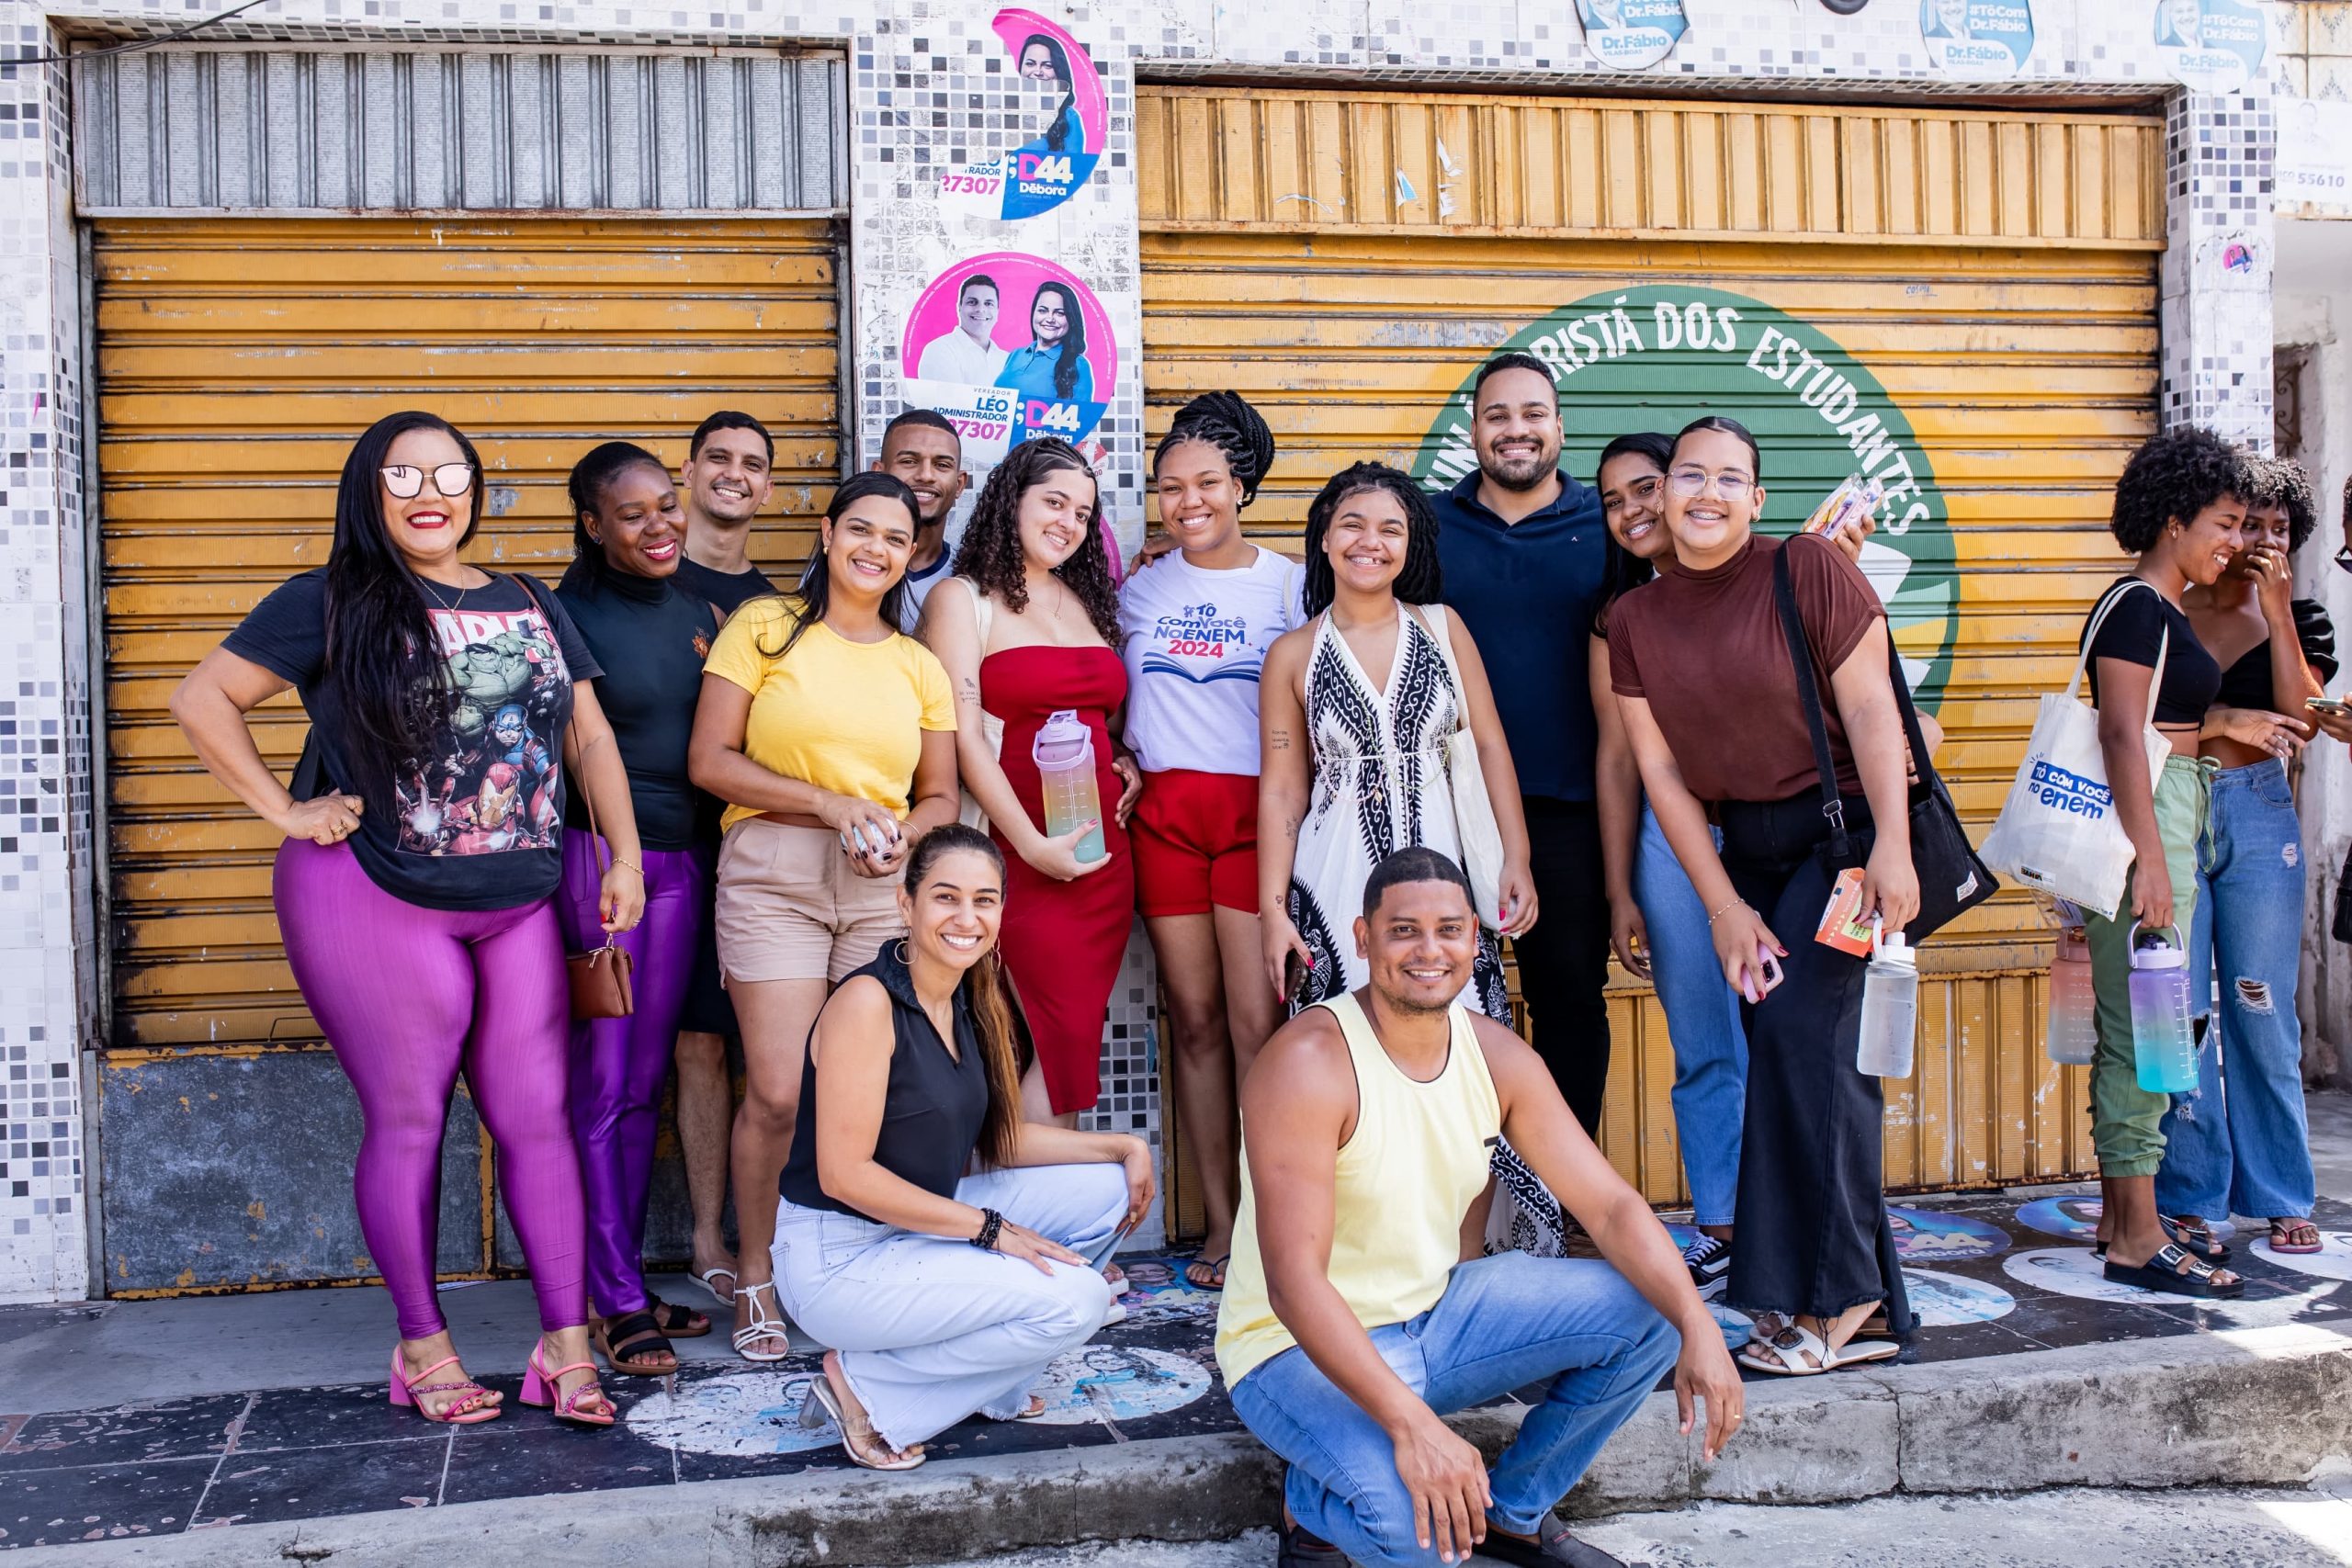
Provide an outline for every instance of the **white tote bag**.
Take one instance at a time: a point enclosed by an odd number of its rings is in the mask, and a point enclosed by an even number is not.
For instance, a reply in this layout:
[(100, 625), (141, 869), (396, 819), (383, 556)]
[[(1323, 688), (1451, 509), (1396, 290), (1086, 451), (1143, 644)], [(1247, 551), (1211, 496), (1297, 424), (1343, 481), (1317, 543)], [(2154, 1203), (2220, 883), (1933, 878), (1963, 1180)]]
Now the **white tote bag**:
[(1421, 606), (1428, 628), (1437, 644), (1456, 693), (1460, 708), (1458, 727), (1445, 738), (1445, 757), (1464, 870), (1469, 878), (1479, 919), (1487, 928), (1499, 930), (1500, 889), (1503, 853), (1498, 827), (1468, 719), (1466, 689), (1451, 647), (1446, 611), (1442, 604)]
[[(2072, 679), (2063, 694), (2043, 694), (2027, 752), (1981, 854), (1995, 872), (2112, 919), (2118, 912), (2135, 853), (2114, 806), (2098, 732), (2097, 711), (2078, 699), (2098, 631), (2117, 601), (2136, 588), (2157, 591), (2136, 578), (2113, 588), (2094, 614)], [(2152, 784), (2171, 751), (2170, 744), (2152, 722), (2168, 649), (2167, 629), (2154, 667), (2143, 737)]]

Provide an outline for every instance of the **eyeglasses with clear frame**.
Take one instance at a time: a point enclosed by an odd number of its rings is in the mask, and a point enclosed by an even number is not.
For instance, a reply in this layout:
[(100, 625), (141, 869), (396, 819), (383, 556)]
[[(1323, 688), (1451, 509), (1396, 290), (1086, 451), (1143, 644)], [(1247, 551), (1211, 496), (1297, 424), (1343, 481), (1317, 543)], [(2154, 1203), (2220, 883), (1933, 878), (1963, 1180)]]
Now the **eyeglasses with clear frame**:
[(1701, 495), (1712, 481), (1719, 494), (1725, 500), (1736, 501), (1745, 499), (1753, 488), (1754, 480), (1747, 474), (1733, 469), (1712, 473), (1693, 466), (1673, 469), (1667, 478), (1673, 493), (1688, 498)]
[(473, 484), (473, 471), (470, 465), (462, 462), (439, 465), (430, 469), (410, 465), (386, 466), (379, 471), (388, 491), (396, 498), (405, 500), (418, 497), (429, 472), (437, 495), (445, 499), (458, 499), (469, 493)]

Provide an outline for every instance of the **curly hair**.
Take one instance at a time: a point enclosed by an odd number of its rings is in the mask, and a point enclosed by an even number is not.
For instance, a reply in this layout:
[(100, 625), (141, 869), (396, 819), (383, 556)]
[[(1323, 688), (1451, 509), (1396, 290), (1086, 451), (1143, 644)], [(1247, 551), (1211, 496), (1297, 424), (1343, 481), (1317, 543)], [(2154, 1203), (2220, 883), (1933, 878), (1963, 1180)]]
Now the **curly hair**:
[(1170, 450), (1189, 442), (1199, 442), (1218, 449), (1226, 457), (1239, 491), (1238, 506), (1245, 509), (1254, 499), (1273, 460), (1276, 446), (1272, 432), (1255, 408), (1238, 394), (1230, 390), (1202, 393), (1179, 409), (1169, 430), (1154, 450), (1151, 466), (1154, 477)]
[(2122, 549), (2136, 556), (2154, 547), (2172, 520), (2188, 523), (2222, 497), (2249, 497), (2254, 483), (2245, 450), (2208, 428), (2190, 425), (2163, 432), (2148, 439), (2131, 457), (2117, 482), (2109, 529)]
[(1026, 494), (1055, 472), (1074, 471), (1084, 475), (1095, 488), (1097, 501), (1080, 545), (1054, 572), (1080, 602), (1099, 635), (1113, 648), (1118, 647), (1118, 597), (1103, 537), (1099, 479), (1082, 456), (1066, 441), (1048, 437), (1022, 442), (990, 472), (980, 491), (956, 552), (952, 570), (994, 595), (1011, 613), (1021, 614), (1028, 605), (1024, 557), (1019, 528), (1020, 505)]
[(1437, 520), (1424, 494), (1408, 475), (1385, 464), (1361, 461), (1333, 476), (1310, 503), (1304, 538), (1306, 559), (1303, 607), (1309, 617), (1330, 606), (1336, 592), (1335, 573), (1323, 548), (1323, 538), (1339, 506), (1351, 497), (1374, 490), (1386, 492), (1400, 502), (1408, 525), (1406, 559), (1391, 589), (1400, 602), (1419, 605), (1442, 600), (1442, 572), (1437, 546)]
[(2308, 475), (2300, 464), (2278, 457), (2248, 457), (2249, 487), (2244, 497), (2250, 505), (2278, 506), (2286, 512), (2290, 530), (2290, 548), (2300, 549), (2315, 531), (2318, 520), (2316, 497)]

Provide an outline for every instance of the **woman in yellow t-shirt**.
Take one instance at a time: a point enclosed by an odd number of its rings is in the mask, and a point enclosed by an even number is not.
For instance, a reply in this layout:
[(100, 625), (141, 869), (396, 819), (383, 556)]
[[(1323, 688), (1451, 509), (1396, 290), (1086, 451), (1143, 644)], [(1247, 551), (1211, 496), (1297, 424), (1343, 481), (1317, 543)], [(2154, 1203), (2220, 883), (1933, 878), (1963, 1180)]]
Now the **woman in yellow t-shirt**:
[(954, 706), (946, 672), (929, 649), (898, 631), (904, 573), (915, 542), (918, 503), (905, 484), (888, 474), (862, 473), (838, 488), (795, 596), (765, 596), (742, 604), (721, 630), (706, 663), (688, 760), (692, 782), (725, 803), (715, 920), (720, 966), (742, 1031), (748, 1084), (732, 1138), (732, 1174), (741, 1244), (734, 1346), (748, 1360), (780, 1361), (790, 1349), (775, 1300), (770, 1253), (781, 1172), (792, 1143), (807, 1038), (832, 984), (872, 960), (885, 941), (904, 933), (896, 897), (908, 852), (923, 832), (958, 814)]

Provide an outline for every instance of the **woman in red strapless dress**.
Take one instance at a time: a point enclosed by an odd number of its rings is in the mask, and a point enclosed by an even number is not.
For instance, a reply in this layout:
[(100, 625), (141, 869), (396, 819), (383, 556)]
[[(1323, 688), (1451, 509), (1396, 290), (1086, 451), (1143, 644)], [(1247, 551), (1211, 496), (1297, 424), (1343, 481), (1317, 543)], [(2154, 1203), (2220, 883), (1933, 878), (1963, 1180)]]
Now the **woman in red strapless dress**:
[[(1090, 467), (1067, 443), (1049, 439), (1022, 443), (985, 483), (956, 557), (954, 579), (928, 596), (918, 635), (942, 659), (957, 697), (957, 761), (965, 789), (1007, 855), (1008, 874), (1000, 947), (1035, 1038), (1036, 1059), (1023, 1083), (1024, 1114), (1069, 1125), (1099, 1099), (1103, 1017), (1133, 925), (1136, 886), (1125, 821), (1142, 785), (1133, 761), (1114, 740), (1128, 680), (1115, 649), (1117, 596), (1096, 511), (1099, 491)], [(1047, 838), (1033, 742), (1051, 714), (1074, 710), (1092, 736), (1106, 857), (1080, 863), (1075, 852), (1087, 829)]]

